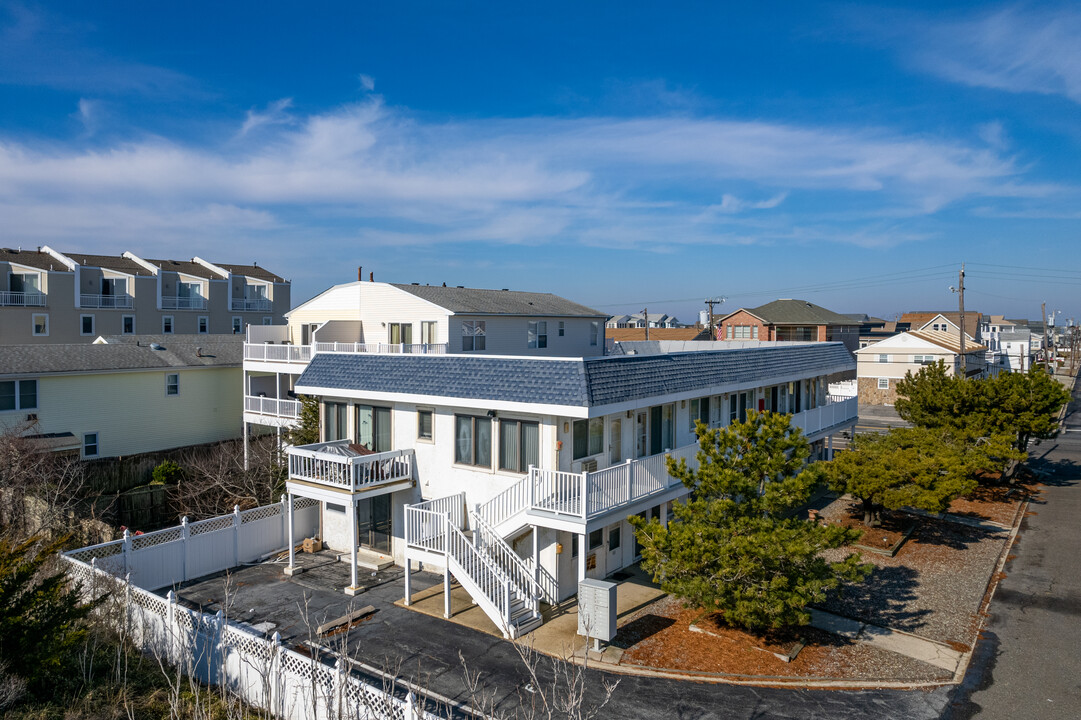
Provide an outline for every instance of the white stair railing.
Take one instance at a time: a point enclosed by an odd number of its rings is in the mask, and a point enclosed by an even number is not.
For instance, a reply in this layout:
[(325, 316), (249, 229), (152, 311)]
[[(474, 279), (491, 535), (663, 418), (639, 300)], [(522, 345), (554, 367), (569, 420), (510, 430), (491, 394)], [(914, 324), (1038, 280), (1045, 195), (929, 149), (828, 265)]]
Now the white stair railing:
[(539, 617), (539, 599), (544, 593), (533, 571), (503, 538), (474, 511), (471, 515), (475, 545), (492, 559), (497, 568), (505, 574), (513, 585), (513, 589), (532, 611), (534, 617)]

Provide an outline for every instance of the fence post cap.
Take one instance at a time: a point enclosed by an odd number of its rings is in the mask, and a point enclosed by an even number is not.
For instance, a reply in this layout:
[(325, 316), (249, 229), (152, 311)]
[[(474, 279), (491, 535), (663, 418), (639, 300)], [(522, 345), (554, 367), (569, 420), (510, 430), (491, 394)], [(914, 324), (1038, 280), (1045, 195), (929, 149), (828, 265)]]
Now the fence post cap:
[(189, 524), (189, 520), (187, 516), (186, 515), (181, 518), (181, 524), (182, 526), (186, 526)]
[(166, 596), (167, 601), (171, 604), (176, 604), (177, 598), (175, 591), (169, 590)]

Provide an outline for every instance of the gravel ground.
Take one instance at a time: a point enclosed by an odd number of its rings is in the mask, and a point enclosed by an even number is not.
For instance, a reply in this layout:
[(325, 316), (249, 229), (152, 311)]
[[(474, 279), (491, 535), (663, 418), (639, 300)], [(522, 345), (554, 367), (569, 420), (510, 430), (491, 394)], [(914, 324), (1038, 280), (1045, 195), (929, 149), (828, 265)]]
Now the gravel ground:
[[(989, 531), (935, 519), (921, 519), (918, 527), (894, 558), (862, 552), (864, 560), (877, 566), (872, 576), (862, 585), (847, 589), (843, 596), (831, 598), (821, 606), (828, 611), (895, 629), (967, 649), (974, 645), (977, 614), (991, 576), (1008, 534), (1005, 530)], [(827, 516), (845, 508), (847, 500), (838, 500), (823, 514)], [(843, 557), (849, 549), (837, 549), (826, 554), (830, 559)]]

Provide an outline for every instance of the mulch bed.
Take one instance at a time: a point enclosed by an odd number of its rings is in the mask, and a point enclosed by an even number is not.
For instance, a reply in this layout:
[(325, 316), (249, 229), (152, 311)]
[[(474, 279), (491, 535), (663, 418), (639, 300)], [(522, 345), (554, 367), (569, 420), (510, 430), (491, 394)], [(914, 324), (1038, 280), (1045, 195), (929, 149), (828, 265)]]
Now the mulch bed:
[[(952, 675), (939, 668), (862, 643), (854, 642), (810, 627), (801, 629), (793, 635), (807, 643), (792, 662), (784, 662), (772, 653), (786, 651), (793, 638), (764, 637), (719, 624), (713, 616), (702, 617), (700, 610), (685, 608), (676, 598), (666, 597), (633, 615), (620, 628), (614, 644), (625, 649), (620, 663), (687, 672), (752, 676), (764, 678), (796, 678), (853, 679), (913, 682), (947, 681)], [(690, 626), (695, 620), (707, 633), (692, 631)]]
[(968, 495), (954, 500), (950, 505), (949, 514), (1010, 525), (1015, 517), (1018, 506), (1027, 498), (1036, 493), (1036, 483), (1030, 479), (1025, 479), (1013, 484), (991, 484), (981, 485)]

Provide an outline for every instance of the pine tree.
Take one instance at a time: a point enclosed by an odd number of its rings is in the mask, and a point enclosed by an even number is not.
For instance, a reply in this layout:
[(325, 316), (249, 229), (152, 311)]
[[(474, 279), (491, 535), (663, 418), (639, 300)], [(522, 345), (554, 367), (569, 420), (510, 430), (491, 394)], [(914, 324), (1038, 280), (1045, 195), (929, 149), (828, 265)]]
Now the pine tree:
[(289, 444), (296, 446), (311, 444), (319, 442), (320, 407), (318, 398), (314, 396), (302, 395), (299, 398), (301, 404), (298, 422), (297, 426), (289, 430), (286, 434), (286, 438)]
[(675, 504), (676, 521), (664, 528), (659, 521), (630, 518), (642, 547), (643, 567), (665, 591), (704, 611), (720, 611), (728, 624), (758, 631), (808, 624), (810, 617), (806, 606), (824, 599), (827, 593), (847, 582), (860, 582), (869, 575), (870, 566), (862, 564), (855, 553), (838, 562), (827, 562), (820, 556), (823, 549), (840, 547), (857, 539), (860, 532), (836, 526), (824, 526), (793, 516), (792, 511), (807, 500), (820, 475), (815, 466), (804, 467), (811, 449), (798, 428), (791, 427), (789, 415), (751, 413), (746, 422), (734, 422), (726, 429), (710, 430), (702, 423), (696, 424), (699, 438), (698, 469), (690, 470), (685, 462), (668, 460), (668, 471), (693, 491), (687, 502)]
[(957, 438), (955, 432), (947, 429), (903, 428), (880, 434), (859, 435), (854, 438), (850, 449), (837, 455), (832, 462), (824, 464), (823, 471), (833, 490), (851, 495), (861, 500), (863, 507), (863, 523), (874, 527), (880, 523), (882, 510), (911, 507), (933, 512), (945, 512), (952, 500), (973, 490), (976, 486), (976, 474), (1000, 467), (995, 453), (1002, 450), (985, 444), (969, 444)]

